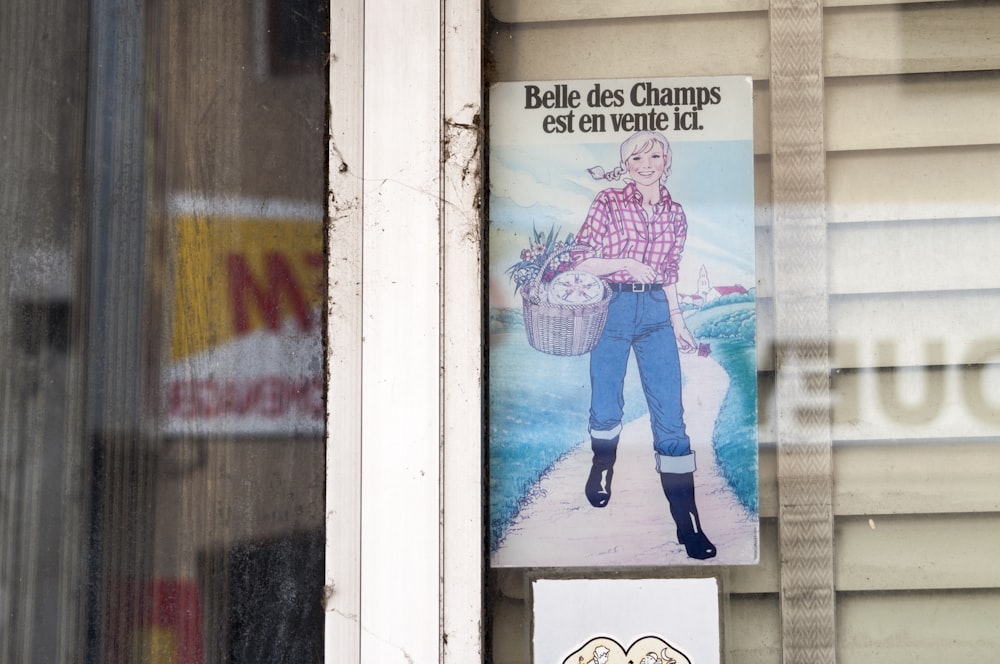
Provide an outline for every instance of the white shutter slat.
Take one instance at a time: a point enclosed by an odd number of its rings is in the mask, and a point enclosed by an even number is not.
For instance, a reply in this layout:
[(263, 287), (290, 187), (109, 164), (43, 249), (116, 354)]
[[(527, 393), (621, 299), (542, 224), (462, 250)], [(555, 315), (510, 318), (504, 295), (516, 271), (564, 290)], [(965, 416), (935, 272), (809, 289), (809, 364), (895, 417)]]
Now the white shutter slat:
[[(838, 595), (838, 638), (837, 661), (843, 664), (913, 664), (917, 662), (984, 662), (1000, 648), (1000, 623), (995, 619), (1000, 612), (1000, 591), (981, 591), (874, 593), (848, 593)], [(748, 664), (778, 664), (782, 661), (779, 641), (780, 619), (777, 596), (732, 596), (727, 631), (729, 659)]]
[(895, 5), (910, 5), (918, 3), (937, 2), (958, 2), (962, 0), (824, 0), (824, 8), (864, 6)]
[[(835, 549), (837, 589), (845, 591), (868, 590), (899, 590), (981, 588), (1000, 587), (1000, 567), (996, 563), (1000, 550), (1000, 513), (958, 514), (884, 517), (862, 515), (836, 520)], [(919, 484), (909, 489), (919, 492)]]
[[(660, 76), (752, 75), (755, 79), (768, 79), (770, 62), (769, 37), (766, 11), (715, 13), (635, 18), (609, 18), (599, 21), (567, 21), (498, 24), (490, 37), (497, 81), (619, 77)], [(825, 13), (824, 34), (825, 76), (842, 77), (988, 70), (1000, 69), (1000, 52), (994, 41), (995, 26), (1000, 18), (1000, 4), (955, 2), (951, 3), (914, 3), (901, 9), (895, 5), (829, 8)]]
[(989, 144), (1000, 143), (1000, 124), (996, 120), (997, 109), (1000, 105), (1000, 71), (987, 71), (945, 75), (939, 74), (904, 76), (878, 76), (829, 79), (826, 86), (826, 125), (827, 149), (831, 151)]
[[(829, 153), (827, 157), (828, 221), (832, 223), (853, 222), (975, 218), (1000, 216), (1000, 145), (929, 148)], [(758, 154), (754, 167), (757, 226), (771, 225), (770, 159)]]
[[(994, 438), (980, 442), (962, 442), (951, 437), (934, 441), (908, 442), (904, 440), (889, 442), (885, 440), (854, 444), (835, 443), (833, 452), (835, 477), (834, 510), (838, 516), (857, 515), (991, 513), (1000, 512), (1000, 440)], [(767, 541), (765, 530), (767, 520), (777, 515), (777, 484), (776, 461), (773, 442), (764, 442), (760, 451), (760, 503), (762, 543)]]
[[(994, 272), (983, 268), (994, 262), (1000, 253), (1000, 223), (994, 218), (979, 218), (942, 221), (908, 221), (834, 225), (828, 230), (830, 282), (830, 292), (839, 295), (858, 295), (868, 293), (945, 293), (949, 291), (990, 290), (1000, 285)], [(757, 294), (764, 299), (773, 294), (772, 275), (766, 267), (771, 264), (772, 243), (770, 229), (757, 228), (757, 265), (765, 268), (758, 271)], [(949, 294), (939, 296), (950, 300)]]
[(828, 218), (831, 223), (858, 221), (987, 217), (1000, 214), (1000, 199), (997, 192), (1000, 182), (1000, 145), (841, 153), (828, 154)]
[(835, 511), (838, 515), (895, 514), (954, 514), (962, 512), (976, 513), (1000, 511), (1000, 440), (994, 438), (980, 442), (962, 442), (946, 438), (930, 443), (882, 442), (854, 445), (842, 445), (835, 448), (834, 459), (836, 492)]
[[(489, 9), (498, 20), (511, 23), (528, 22), (582, 20), (730, 12), (765, 11), (769, 8), (769, 0), (703, 0), (697, 4), (682, 0), (621, 0), (613, 3), (601, 2), (597, 0), (550, 0), (544, 3), (533, 0), (491, 0)], [(824, 7), (833, 7), (900, 4), (937, 1), (952, 2), (956, 0), (825, 0)]]
[[(730, 568), (726, 591), (737, 594), (777, 593), (779, 585), (778, 524), (774, 513), (760, 519), (760, 536), (759, 563), (755, 566), (734, 566)], [(703, 525), (707, 534), (712, 535), (710, 522)]]
[[(1000, 552), (1000, 513), (913, 515), (885, 515), (876, 502), (868, 513), (837, 518), (835, 525), (835, 586), (838, 591), (949, 589), (980, 589), (1000, 586), (1000, 568), (994, 563)], [(777, 519), (763, 518), (760, 527), (760, 563), (755, 567), (736, 566), (731, 569), (727, 590), (733, 594), (777, 593), (779, 577)], [(970, 533), (976, 533), (975, 545), (964, 545)], [(706, 532), (711, 533), (711, 523), (705, 523)]]
[(619, 0), (613, 3), (603, 2), (599, 0), (550, 0), (544, 3), (533, 0), (491, 0), (490, 11), (500, 21), (511, 23), (584, 20), (665, 16), (727, 12), (767, 11), (770, 0), (703, 0), (697, 4), (684, 0)]
[(825, 46), (824, 74), (828, 77), (998, 69), (1000, 65), (1000, 50), (995, 45), (996, 22), (1000, 19), (1000, 3), (966, 2), (916, 4), (900, 7), (895, 5), (834, 8), (826, 10), (824, 24)]
[[(834, 225), (829, 232), (831, 291), (837, 294), (938, 292), (972, 290), (980, 290), (977, 298), (1000, 285), (993, 271), (985, 268), (994, 263), (1000, 249), (1000, 224), (995, 218), (921, 222)], [(951, 300), (950, 295), (942, 295), (942, 299)]]
[[(829, 152), (885, 149), (1000, 144), (1000, 123), (996, 122), (996, 110), (1000, 105), (1000, 71), (978, 71), (953, 74), (923, 74), (904, 76), (864, 76), (828, 79), (825, 91), (825, 147)], [(770, 91), (767, 81), (756, 81), (754, 88), (754, 147), (756, 155), (770, 152)]]
[(749, 13), (656, 17), (645, 19), (613, 19), (597, 22), (555, 22), (496, 26), (490, 37), (497, 81), (639, 77), (730, 75), (751, 75), (758, 80), (768, 76), (769, 59), (767, 13), (762, 11)]
[[(981, 344), (997, 338), (991, 326), (984, 327), (984, 316), (997, 311), (1000, 306), (1000, 290), (965, 291), (917, 293), (887, 292), (834, 298), (831, 302), (831, 338), (840, 344), (853, 346), (861, 350), (856, 358), (844, 357), (839, 367), (893, 367), (929, 364), (934, 365), (984, 361), (982, 354), (988, 352), (990, 348), (981, 348)], [(914, 271), (913, 278), (919, 278), (919, 272)]]
[[(918, 367), (861, 371), (835, 370), (831, 395), (834, 438), (838, 441), (876, 441), (884, 439), (899, 441), (951, 441), (965, 439), (995, 439), (1000, 426), (1000, 363), (981, 366), (954, 366), (942, 368)], [(775, 442), (774, 422), (773, 373), (759, 374), (760, 421), (759, 437), (762, 442)], [(833, 357), (835, 362), (843, 356), (835, 346)]]
[(990, 662), (1000, 647), (1000, 622), (995, 619), (1000, 613), (1000, 590), (986, 592), (944, 592), (877, 594), (846, 594), (838, 597), (838, 662), (845, 664), (877, 663), (882, 664), (913, 664), (917, 662)]
[(780, 616), (778, 596), (774, 594), (765, 596), (747, 596), (733, 595), (729, 602), (729, 618), (726, 622), (726, 637), (729, 656), (724, 661), (738, 662), (742, 664), (782, 664), (780, 642)]
[[(830, 300), (831, 338), (834, 342), (834, 363), (837, 368), (861, 368), (931, 366), (994, 363), (1000, 361), (1000, 336), (991, 320), (1000, 305), (1000, 290), (975, 289), (962, 291), (926, 292), (887, 292), (835, 297)], [(770, 368), (769, 355), (775, 341), (773, 329), (773, 303), (768, 298), (757, 299), (757, 320), (759, 369)], [(983, 376), (992, 385), (994, 376)], [(783, 340), (785, 344), (796, 340)]]

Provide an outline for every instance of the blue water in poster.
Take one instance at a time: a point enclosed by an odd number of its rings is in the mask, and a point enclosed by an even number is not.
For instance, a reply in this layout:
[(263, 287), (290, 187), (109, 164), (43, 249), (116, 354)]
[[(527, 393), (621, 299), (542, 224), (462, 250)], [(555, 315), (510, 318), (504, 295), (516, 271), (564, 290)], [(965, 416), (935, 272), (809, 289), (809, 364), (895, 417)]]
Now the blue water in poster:
[[(490, 522), (489, 527), (491, 547), (496, 548), (520, 507), (528, 500), (536, 483), (557, 461), (586, 438), (589, 397), (588, 356), (567, 358), (541, 354), (528, 345), (518, 310), (491, 311), (489, 417), (489, 463), (491, 470), (489, 485)], [(745, 296), (742, 302), (721, 303), (705, 310), (697, 317), (704, 320), (695, 333), (701, 341), (711, 341), (711, 351), (730, 377), (730, 386), (715, 424), (712, 443), (729, 486), (748, 512), (758, 512), (757, 473), (755, 334), (755, 308), (752, 296)], [(645, 402), (637, 371), (629, 371), (625, 392), (626, 420), (634, 420), (645, 412)]]

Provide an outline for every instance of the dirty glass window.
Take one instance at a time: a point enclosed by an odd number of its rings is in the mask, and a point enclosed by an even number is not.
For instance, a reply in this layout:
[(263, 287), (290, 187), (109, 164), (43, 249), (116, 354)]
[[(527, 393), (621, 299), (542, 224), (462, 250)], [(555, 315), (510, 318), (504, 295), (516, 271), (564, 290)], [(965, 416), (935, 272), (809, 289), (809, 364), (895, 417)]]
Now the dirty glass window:
[(329, 17), (325, 2), (271, 0), (198, 2), (15, 2), (0, 7), (0, 225), (0, 662), (322, 662), (324, 403), (323, 340), (326, 62)]
[[(723, 662), (901, 662), (958, 659), (985, 662), (1000, 642), (995, 618), (1000, 608), (996, 530), (1000, 505), (996, 310), (998, 291), (993, 269), (1000, 205), (997, 193), (997, 92), (999, 7), (990, 2), (727, 2), (528, 3), (492, 0), (488, 43), (493, 81), (555, 81), (628, 77), (746, 75), (753, 77), (760, 445), (760, 564), (697, 570), (720, 578), (723, 607)], [(490, 570), (486, 612), (492, 617), (487, 661), (532, 662), (531, 579), (565, 575), (567, 570), (506, 568)], [(665, 566), (637, 569), (574, 570), (576, 577), (669, 577), (693, 573)]]

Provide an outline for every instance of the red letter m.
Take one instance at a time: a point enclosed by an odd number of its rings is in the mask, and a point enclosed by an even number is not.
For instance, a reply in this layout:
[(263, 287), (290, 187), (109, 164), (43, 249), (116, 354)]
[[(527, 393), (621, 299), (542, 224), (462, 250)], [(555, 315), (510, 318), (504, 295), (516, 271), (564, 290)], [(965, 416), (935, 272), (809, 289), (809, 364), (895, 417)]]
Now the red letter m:
[(281, 322), (281, 299), (286, 298), (302, 330), (308, 332), (311, 326), (307, 304), (301, 288), (295, 280), (292, 270), (285, 257), (276, 252), (268, 252), (265, 257), (266, 279), (263, 285), (257, 281), (245, 257), (237, 254), (230, 254), (227, 258), (228, 280), (231, 298), (234, 330), (241, 335), (250, 331), (249, 308), (248, 300), (252, 297), (266, 326), (273, 331), (279, 330)]

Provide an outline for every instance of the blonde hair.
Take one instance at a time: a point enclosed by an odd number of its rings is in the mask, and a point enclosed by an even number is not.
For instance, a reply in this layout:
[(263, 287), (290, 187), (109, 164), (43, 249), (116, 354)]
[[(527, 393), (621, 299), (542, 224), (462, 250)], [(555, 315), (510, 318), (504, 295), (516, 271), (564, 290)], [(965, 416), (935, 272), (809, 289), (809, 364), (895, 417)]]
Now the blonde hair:
[(660, 182), (665, 182), (671, 172), (672, 160), (672, 152), (669, 142), (660, 132), (650, 131), (640, 131), (632, 135), (621, 144), (620, 153), (620, 168), (624, 170), (628, 158), (636, 154), (646, 152), (651, 149), (654, 142), (660, 144), (663, 150), (664, 158), (664, 171)]
[(626, 138), (620, 146), (620, 165), (609, 172), (604, 171), (603, 167), (597, 166), (587, 169), (589, 174), (596, 180), (604, 179), (610, 181), (617, 181), (627, 172), (626, 161), (633, 155), (645, 152), (651, 149), (654, 143), (659, 143), (663, 149), (664, 159), (664, 169), (660, 182), (665, 183), (671, 172), (672, 164), (672, 151), (668, 140), (660, 132), (650, 131), (639, 131)]

